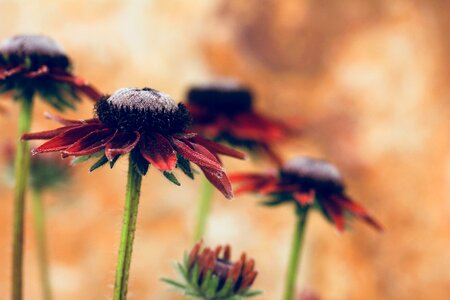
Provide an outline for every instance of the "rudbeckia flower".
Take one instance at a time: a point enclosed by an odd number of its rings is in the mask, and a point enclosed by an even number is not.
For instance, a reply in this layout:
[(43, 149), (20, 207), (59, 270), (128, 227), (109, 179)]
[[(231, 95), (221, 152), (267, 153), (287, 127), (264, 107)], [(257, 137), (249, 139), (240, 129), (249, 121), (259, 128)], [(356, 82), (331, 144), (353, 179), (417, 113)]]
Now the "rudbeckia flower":
[(133, 88), (122, 88), (110, 96), (105, 96), (96, 103), (96, 117), (88, 120), (67, 120), (59, 117), (49, 116), (65, 126), (53, 130), (22, 135), (24, 140), (42, 139), (49, 140), (33, 150), (33, 154), (51, 152), (61, 152), (63, 157), (83, 157), (101, 155), (100, 159), (90, 168), (93, 170), (109, 162), (112, 166), (120, 156), (131, 153), (135, 167), (141, 175), (145, 175), (150, 164), (162, 172), (169, 179), (178, 185), (178, 181), (172, 172), (177, 167), (190, 177), (194, 176), (189, 162), (196, 164), (203, 172), (210, 182), (228, 198), (233, 196), (229, 180), (220, 162), (218, 155), (224, 155), (242, 159), (246, 156), (240, 152), (207, 139), (187, 130), (191, 119), (187, 110), (182, 104), (177, 104), (168, 95), (150, 88), (137, 89)]
[(223, 246), (218, 246), (214, 249), (206, 247), (202, 249), (202, 242), (198, 242), (192, 249), (189, 255), (185, 257), (183, 262), (177, 265), (179, 272), (185, 282), (181, 283), (168, 279), (161, 279), (165, 282), (173, 286), (182, 290), (185, 294), (198, 299), (202, 299), (206, 300), (211, 299), (241, 299), (258, 295), (260, 292), (250, 290), (257, 276), (257, 272), (255, 269), (255, 260), (247, 258), (245, 253), (241, 254), (240, 259), (233, 262), (231, 259), (231, 248), (229, 245)]
[(381, 227), (377, 221), (367, 213), (364, 207), (352, 200), (345, 192), (345, 188), (342, 177), (338, 169), (333, 165), (325, 161), (307, 157), (298, 157), (287, 162), (276, 172), (269, 172), (264, 174), (248, 173), (232, 174), (230, 177), (239, 187), (234, 191), (238, 194), (249, 192), (259, 193), (270, 198), (266, 203), (268, 205), (278, 205), (284, 203), (291, 202), (295, 204), (299, 210), (304, 210), (310, 208), (316, 208), (342, 232), (345, 228), (345, 222), (348, 217), (355, 217), (364, 221), (376, 229), (381, 230)]
[(37, 92), (41, 95), (44, 100), (57, 109), (61, 110), (68, 107), (74, 108), (73, 102), (78, 100), (78, 92), (84, 93), (93, 100), (97, 100), (101, 95), (95, 88), (89, 85), (87, 81), (73, 75), (71, 71), (71, 64), (70, 60), (61, 47), (54, 41), (48, 37), (39, 35), (18, 35), (5, 40), (0, 46), (0, 93), (11, 92), (15, 93), (15, 98), (21, 98), (25, 95), (31, 95)]
[(253, 104), (253, 97), (251, 91), (247, 88), (234, 81), (228, 81), (220, 81), (211, 85), (199, 86), (192, 87), (189, 91), (187, 97), (187, 106), (193, 117), (193, 129), (216, 141), (224, 141), (234, 146), (242, 147), (253, 153), (258, 154), (262, 153), (266, 155), (278, 164), (282, 161), (273, 149), (273, 145), (285, 139), (293, 130), (281, 122), (273, 120), (255, 111)]
[(244, 173), (230, 175), (231, 180), (239, 185), (235, 193), (255, 192), (266, 196), (270, 199), (264, 204), (274, 206), (285, 203), (293, 203), (295, 206), (297, 218), (285, 283), (284, 300), (290, 300), (294, 299), (298, 267), (308, 213), (312, 207), (318, 210), (341, 231), (345, 230), (345, 225), (347, 217), (354, 217), (364, 221), (376, 229), (381, 231), (381, 226), (367, 212), (361, 205), (353, 201), (346, 193), (341, 174), (335, 166), (325, 161), (307, 157), (298, 157), (287, 162), (276, 171), (263, 174), (255, 173)]

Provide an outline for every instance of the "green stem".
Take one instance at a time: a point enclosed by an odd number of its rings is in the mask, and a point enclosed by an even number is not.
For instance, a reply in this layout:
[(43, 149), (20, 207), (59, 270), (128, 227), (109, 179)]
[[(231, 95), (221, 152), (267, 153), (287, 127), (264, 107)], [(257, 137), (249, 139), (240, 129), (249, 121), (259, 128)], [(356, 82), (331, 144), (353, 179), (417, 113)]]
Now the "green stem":
[(293, 241), (291, 251), (290, 258), (288, 266), (284, 297), (283, 300), (293, 300), (296, 284), (298, 272), (299, 265), (299, 261), (303, 240), (306, 224), (307, 214), (307, 210), (298, 216), (298, 220), (294, 232)]
[(194, 243), (200, 240), (204, 236), (207, 220), (211, 205), (212, 200), (214, 193), (214, 188), (212, 184), (204, 177), (202, 185), (202, 192), (199, 200), (199, 204), (197, 214), (194, 232)]
[(48, 264), (47, 249), (46, 241), (45, 218), (45, 210), (42, 197), (42, 191), (34, 189), (33, 192), (32, 202), (35, 232), (37, 248), (37, 256), (39, 269), (41, 278), (42, 296), (42, 300), (51, 300), (52, 298), (50, 283)]
[(129, 160), (128, 179), (124, 212), (121, 236), (116, 272), (114, 292), (114, 300), (122, 300), (126, 299), (128, 285), (129, 271), (130, 267), (136, 224), (142, 176), (137, 171), (132, 161), (131, 154)]
[[(23, 249), (24, 239), (24, 223), (25, 201), (26, 188), (28, 179), (30, 155), (29, 143), (18, 141), (15, 160), (15, 174), (16, 178), (14, 198), (13, 227), (13, 233), (12, 282), (12, 300), (22, 300)], [(22, 106), (19, 117), (19, 136), (29, 131), (31, 126), (33, 100), (31, 95), (22, 97), (20, 102)]]

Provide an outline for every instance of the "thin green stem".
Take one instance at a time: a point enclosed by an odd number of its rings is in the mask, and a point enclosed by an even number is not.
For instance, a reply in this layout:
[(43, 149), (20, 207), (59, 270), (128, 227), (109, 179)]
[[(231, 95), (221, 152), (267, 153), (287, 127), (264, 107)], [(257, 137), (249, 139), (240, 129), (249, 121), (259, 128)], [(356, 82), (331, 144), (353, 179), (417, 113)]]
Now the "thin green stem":
[[(15, 160), (15, 175), (16, 177), (14, 199), (13, 226), (13, 233), (12, 282), (12, 300), (21, 300), (22, 298), (23, 255), (24, 233), (24, 224), (25, 198), (29, 169), (30, 153), (29, 144), (30, 143), (18, 141)], [(32, 102), (32, 95), (21, 98), (21, 109), (19, 117), (19, 136), (29, 131), (31, 126), (33, 100)]]
[(194, 243), (203, 238), (205, 232), (207, 220), (209, 213), (214, 193), (214, 188), (212, 184), (204, 177), (202, 185), (202, 190), (198, 205), (199, 205), (195, 222), (194, 237)]
[(292, 245), (289, 263), (288, 265), (286, 283), (285, 287), (284, 300), (293, 300), (296, 284), (298, 272), (299, 265), (299, 261), (303, 240), (306, 225), (307, 215), (307, 210), (305, 212), (299, 215), (294, 232), (293, 240)]
[(42, 293), (42, 300), (51, 300), (52, 298), (50, 283), (48, 263), (47, 248), (46, 240), (45, 217), (45, 210), (42, 197), (42, 190), (33, 190), (32, 205), (32, 209), (34, 220), (35, 236), (37, 248), (37, 257), (40, 274)]
[(131, 154), (129, 160), (128, 178), (125, 204), (119, 251), (116, 272), (114, 292), (114, 300), (122, 300), (126, 299), (127, 294), (129, 273), (131, 261), (136, 224), (142, 176), (137, 171), (132, 161)]

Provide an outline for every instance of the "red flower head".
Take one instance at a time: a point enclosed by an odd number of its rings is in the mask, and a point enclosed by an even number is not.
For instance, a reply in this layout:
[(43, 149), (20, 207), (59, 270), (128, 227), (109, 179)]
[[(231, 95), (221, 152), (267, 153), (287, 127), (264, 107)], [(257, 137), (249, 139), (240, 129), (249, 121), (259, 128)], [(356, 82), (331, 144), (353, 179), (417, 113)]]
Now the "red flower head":
[(51, 39), (45, 36), (35, 35), (18, 35), (5, 40), (0, 46), (0, 93), (11, 91), (15, 92), (15, 98), (19, 98), (25, 95), (31, 95), (36, 92), (40, 93), (43, 99), (57, 109), (62, 110), (68, 107), (73, 108), (73, 102), (78, 99), (77, 92), (82, 92), (94, 100), (97, 100), (101, 95), (98, 91), (82, 79), (72, 75), (70, 61), (60, 46)]
[(233, 197), (231, 185), (218, 157), (219, 154), (241, 159), (245, 157), (243, 153), (203, 138), (198, 135), (186, 130), (190, 123), (190, 115), (182, 104), (177, 105), (171, 97), (161, 92), (148, 88), (139, 89), (135, 88), (122, 88), (110, 96), (105, 96), (96, 103), (96, 118), (85, 120), (68, 120), (57, 117), (49, 116), (66, 126), (53, 130), (22, 135), (24, 140), (41, 139), (49, 140), (32, 151), (35, 153), (40, 153), (60, 151), (64, 157), (70, 156), (87, 158), (93, 156), (100, 156), (99, 160), (91, 167), (92, 171), (110, 161), (111, 168), (120, 156), (129, 153), (132, 157), (134, 165), (141, 175), (145, 175), (151, 163), (170, 180), (179, 186), (178, 181), (172, 171), (177, 167), (190, 177), (193, 178), (190, 162), (198, 165), (210, 182), (228, 198)]
[(264, 153), (277, 163), (282, 162), (272, 149), (271, 145), (285, 138), (291, 130), (286, 125), (263, 116), (253, 110), (253, 98), (250, 90), (233, 81), (223, 81), (213, 85), (193, 87), (188, 94), (188, 102), (187, 106), (193, 117), (194, 121), (193, 126), (195, 130), (217, 141), (225, 141), (232, 145), (243, 147), (255, 153)]
[(202, 242), (198, 242), (193, 248), (188, 256), (186, 256), (182, 264), (178, 264), (178, 268), (187, 285), (166, 279), (164, 281), (177, 287), (183, 289), (185, 293), (200, 299), (238, 299), (255, 296), (261, 293), (258, 291), (249, 291), (257, 276), (255, 268), (255, 261), (252, 259), (248, 259), (245, 253), (241, 255), (240, 259), (234, 262), (231, 261), (231, 248), (229, 245), (216, 247), (215, 249), (207, 248), (202, 249)]
[(325, 161), (306, 157), (298, 157), (284, 164), (277, 173), (257, 174), (234, 174), (230, 176), (233, 182), (240, 183), (240, 187), (236, 189), (236, 193), (251, 192), (256, 192), (270, 196), (272, 199), (265, 203), (268, 205), (276, 205), (288, 202), (294, 202), (298, 212), (303, 212), (311, 207), (316, 208), (341, 231), (345, 229), (345, 217), (349, 215), (356, 217), (363, 220), (377, 229), (381, 231), (381, 226), (370, 216), (362, 206), (354, 202), (351, 198), (346, 195), (344, 186), (341, 175), (337, 168), (333, 165)]

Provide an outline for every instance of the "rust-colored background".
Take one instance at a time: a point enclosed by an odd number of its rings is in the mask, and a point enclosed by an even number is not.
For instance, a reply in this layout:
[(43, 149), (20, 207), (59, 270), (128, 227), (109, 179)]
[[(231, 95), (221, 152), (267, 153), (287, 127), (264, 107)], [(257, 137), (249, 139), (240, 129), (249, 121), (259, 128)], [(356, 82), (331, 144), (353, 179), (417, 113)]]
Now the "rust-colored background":
[[(107, 93), (126, 86), (149, 86), (165, 91), (181, 101), (189, 84), (207, 81), (217, 76), (234, 76), (249, 84), (255, 91), (258, 110), (276, 118), (301, 117), (307, 125), (304, 136), (277, 147), (286, 158), (304, 153), (328, 159), (340, 167), (347, 181), (350, 194), (365, 205), (385, 225), (385, 233), (378, 234), (361, 223), (354, 223), (353, 230), (341, 235), (316, 213), (310, 218), (298, 287), (316, 290), (323, 299), (450, 299), (450, 101), (449, 96), (450, 4), (445, 0), (402, 1), (248, 0), (244, 1), (208, 0), (194, 1), (172, 0), (146, 1), (0, 1), (0, 39), (19, 33), (44, 33), (56, 39), (73, 59), (76, 73), (89, 79)], [(112, 170), (105, 168), (89, 175), (86, 164), (76, 167), (74, 183), (60, 194), (47, 194), (52, 286), (57, 299), (111, 299), (127, 165), (123, 160)], [(189, 246), (199, 182), (180, 176), (183, 186), (175, 187), (153, 169), (144, 180), (131, 275), (129, 299), (183, 299), (158, 280), (163, 276), (176, 276), (171, 266)], [(260, 299), (280, 299), (294, 221), (293, 213), (289, 208), (269, 209), (256, 205), (259, 200), (251, 196), (240, 197), (230, 202), (217, 194), (207, 239), (208, 244), (231, 243), (236, 252), (245, 250), (255, 258), (260, 274), (255, 285), (266, 292)], [(10, 291), (12, 192), (7, 182), (0, 185), (0, 299), (8, 299)], [(29, 210), (27, 216), (25, 299), (40, 299), (33, 234)], [(17, 105), (1, 98), (9, 113), (0, 117), (1, 141), (16, 141)], [(40, 103), (36, 106), (33, 130), (52, 128), (57, 124), (44, 120), (42, 113), (50, 108)], [(268, 164), (225, 160), (228, 171), (265, 168)], [(77, 112), (68, 113), (73, 117), (90, 117), (93, 103), (85, 101)]]

